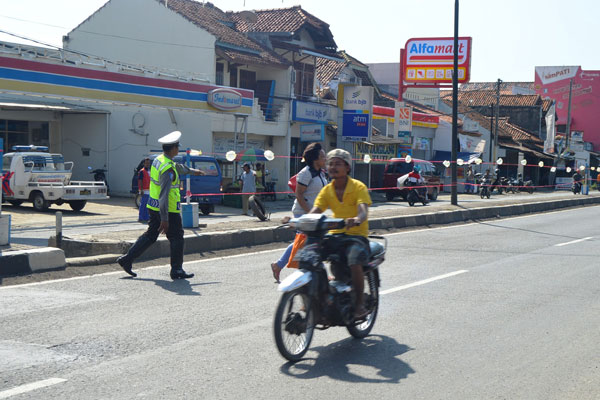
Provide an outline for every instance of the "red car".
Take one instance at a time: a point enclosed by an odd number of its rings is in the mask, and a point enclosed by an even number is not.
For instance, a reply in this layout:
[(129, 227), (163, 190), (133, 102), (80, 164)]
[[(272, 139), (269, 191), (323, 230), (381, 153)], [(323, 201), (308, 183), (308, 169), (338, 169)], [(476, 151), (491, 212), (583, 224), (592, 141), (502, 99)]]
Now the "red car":
[[(405, 158), (394, 158), (389, 160), (385, 168), (384, 173), (383, 186), (387, 188), (393, 187), (397, 187), (397, 179), (402, 176), (407, 174), (412, 171), (415, 165), (420, 167), (420, 174), (426, 182), (429, 200), (435, 201), (442, 187), (440, 175), (433, 164), (429, 161), (417, 159), (412, 159), (410, 163), (406, 163)], [(405, 200), (408, 193), (408, 189), (386, 189), (386, 197), (388, 201), (392, 201), (396, 197), (400, 196)]]

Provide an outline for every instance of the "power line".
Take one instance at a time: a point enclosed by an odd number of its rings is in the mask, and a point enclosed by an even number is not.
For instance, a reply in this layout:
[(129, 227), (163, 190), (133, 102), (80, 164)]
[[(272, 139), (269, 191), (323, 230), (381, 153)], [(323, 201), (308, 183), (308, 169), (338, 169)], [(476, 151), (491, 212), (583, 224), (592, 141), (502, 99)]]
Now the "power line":
[(30, 23), (47, 26), (50, 27), (62, 29), (68, 29), (68, 28), (61, 26), (54, 25), (50, 24), (43, 23), (41, 22), (23, 19), (9, 16), (4, 15), (0, 15), (0, 17), (1, 17), (18, 21)]

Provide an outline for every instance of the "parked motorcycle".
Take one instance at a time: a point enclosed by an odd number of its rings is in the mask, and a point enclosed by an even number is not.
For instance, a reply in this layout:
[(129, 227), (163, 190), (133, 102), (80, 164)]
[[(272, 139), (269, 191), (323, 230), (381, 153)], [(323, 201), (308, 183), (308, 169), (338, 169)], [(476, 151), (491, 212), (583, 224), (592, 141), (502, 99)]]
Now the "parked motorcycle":
[(107, 190), (107, 194), (109, 191), (109, 186), (106, 177), (105, 172), (106, 174), (107, 170), (103, 168), (94, 169), (93, 170), (91, 166), (88, 166), (88, 170), (90, 170), (89, 174), (94, 174), (93, 179), (94, 177), (94, 181), (100, 182), (104, 182), (106, 186)]
[[(292, 362), (300, 360), (309, 348), (315, 328), (323, 330), (335, 326), (344, 326), (354, 338), (365, 338), (373, 328), (378, 310), (380, 281), (378, 267), (384, 260), (388, 240), (380, 236), (368, 236), (377, 241), (370, 241), (370, 254), (368, 264), (363, 266), (365, 279), (364, 307), (370, 312), (363, 319), (355, 320), (354, 315), (355, 296), (352, 287), (351, 273), (345, 261), (344, 244), (339, 235), (326, 235), (328, 230), (344, 228), (346, 222), (342, 219), (330, 218), (321, 214), (306, 214), (298, 218), (290, 220), (289, 225), (307, 235), (307, 240), (300, 254), (299, 268), (279, 284), (278, 290), (283, 293), (275, 313), (274, 324), (274, 334), (277, 347), (282, 356)], [(328, 263), (333, 280), (329, 280), (326, 263)]]
[(491, 190), (490, 190), (492, 193), (495, 188), (497, 190), (498, 194), (502, 194), (503, 192), (508, 190), (508, 179), (505, 177), (497, 177), (492, 184)]

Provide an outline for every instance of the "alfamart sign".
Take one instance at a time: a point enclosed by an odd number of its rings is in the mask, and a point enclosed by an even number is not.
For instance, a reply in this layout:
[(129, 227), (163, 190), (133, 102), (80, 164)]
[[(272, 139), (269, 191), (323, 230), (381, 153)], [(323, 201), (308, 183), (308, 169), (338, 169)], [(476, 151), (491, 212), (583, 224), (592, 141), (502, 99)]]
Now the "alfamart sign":
[[(405, 47), (405, 56), (402, 62), (402, 66), (404, 74), (404, 82), (433, 84), (438, 83), (452, 83), (454, 52), (454, 38), (414, 38), (407, 41)], [(470, 77), (471, 42), (473, 38), (467, 37), (461, 37), (458, 41), (458, 79), (460, 83), (468, 82)]]

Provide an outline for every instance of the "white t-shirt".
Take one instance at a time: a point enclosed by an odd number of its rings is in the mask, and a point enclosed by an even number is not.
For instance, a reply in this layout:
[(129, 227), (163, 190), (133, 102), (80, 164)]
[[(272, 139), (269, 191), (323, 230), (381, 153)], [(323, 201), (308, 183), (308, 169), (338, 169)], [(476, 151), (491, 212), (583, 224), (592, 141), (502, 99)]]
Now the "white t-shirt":
[(245, 193), (255, 193), (256, 191), (255, 173), (252, 169), (248, 172), (243, 172), (240, 178), (242, 181), (242, 192)]
[[(297, 185), (302, 185), (306, 187), (306, 190), (303, 195), (309, 206), (312, 207), (317, 196), (320, 191), (327, 183), (327, 178), (323, 170), (316, 171), (308, 166), (306, 166), (297, 174)], [(296, 216), (304, 214), (305, 212), (301, 205), (299, 204), (297, 199), (295, 199), (292, 209), (292, 213)]]

